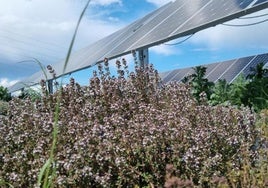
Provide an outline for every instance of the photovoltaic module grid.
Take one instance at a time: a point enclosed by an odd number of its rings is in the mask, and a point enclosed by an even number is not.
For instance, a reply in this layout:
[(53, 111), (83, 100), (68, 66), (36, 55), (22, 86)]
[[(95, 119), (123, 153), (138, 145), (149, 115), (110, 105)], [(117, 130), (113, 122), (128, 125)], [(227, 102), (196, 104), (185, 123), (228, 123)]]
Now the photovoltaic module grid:
[[(254, 56), (245, 57), (237, 59), (230, 60), (222, 62), (214, 63), (205, 65), (201, 65), (207, 68), (206, 74), (205, 76), (209, 81), (216, 82), (221, 79), (222, 80), (226, 79), (225, 80), (229, 83), (233, 82), (241, 73), (245, 76), (246, 76), (252, 73), (250, 69), (251, 67), (254, 68), (260, 63), (264, 63), (264, 64), (268, 63), (268, 54), (266, 53), (267, 54), (262, 54)], [(194, 73), (194, 71), (192, 67), (188, 67), (190, 68), (179, 69), (162, 73), (160, 75), (164, 84), (165, 83), (176, 81), (182, 81), (185, 77), (190, 75)]]
[[(135, 50), (145, 49), (157, 45), (161, 44), (174, 39), (193, 34), (199, 31), (236, 18), (264, 9), (268, 7), (268, 0), (186, 0), (177, 0), (169, 3), (120, 30), (71, 55), (65, 73), (63, 70), (65, 60), (52, 65), (58, 76), (60, 76), (84, 69), (93, 66), (98, 63), (102, 62), (104, 58), (113, 59), (130, 53)], [(18, 90), (28, 85), (33, 85), (37, 83), (42, 79), (45, 79), (44, 73), (40, 71), (23, 81), (9, 88), (10, 93), (11, 92)], [(47, 72), (48, 79), (52, 79), (51, 75)]]

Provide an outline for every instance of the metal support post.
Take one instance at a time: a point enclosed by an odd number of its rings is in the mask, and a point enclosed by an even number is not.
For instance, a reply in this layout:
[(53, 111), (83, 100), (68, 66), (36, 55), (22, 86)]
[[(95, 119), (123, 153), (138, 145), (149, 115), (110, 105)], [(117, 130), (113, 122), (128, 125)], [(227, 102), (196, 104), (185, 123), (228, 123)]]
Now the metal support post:
[(149, 55), (148, 48), (144, 49), (142, 49), (138, 51), (140, 66), (141, 67), (145, 68), (149, 63)]
[(48, 80), (47, 85), (48, 83), (48, 92), (51, 94), (53, 94), (53, 80)]

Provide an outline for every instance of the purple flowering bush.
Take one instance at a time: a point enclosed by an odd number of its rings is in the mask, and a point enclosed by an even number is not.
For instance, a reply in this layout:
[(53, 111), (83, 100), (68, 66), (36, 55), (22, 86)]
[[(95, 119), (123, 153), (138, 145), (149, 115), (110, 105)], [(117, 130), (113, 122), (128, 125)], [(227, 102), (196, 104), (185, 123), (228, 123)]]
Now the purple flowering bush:
[[(157, 72), (151, 65), (143, 69), (136, 66), (135, 72), (128, 72), (125, 60), (117, 61), (118, 77), (110, 76), (108, 61), (106, 59), (103, 65), (99, 65), (98, 70), (91, 79), (87, 87), (82, 87), (71, 78), (69, 85), (48, 96), (45, 86), (43, 86), (43, 98), (34, 102), (29, 99), (13, 99), (9, 104), (8, 115), (0, 118), (0, 185), (10, 184), (16, 187), (38, 187), (37, 180), (40, 170), (48, 158), (51, 149), (53, 126), (55, 119), (55, 111), (59, 95), (58, 134), (55, 155), (55, 160), (51, 165), (56, 175), (53, 180), (53, 187), (177, 187), (210, 186), (215, 185), (242, 186), (244, 181), (242, 176), (245, 168), (254, 169), (260, 164), (261, 144), (266, 138), (262, 136), (261, 126), (256, 126), (256, 115), (247, 108), (238, 109), (234, 107), (214, 106), (208, 105), (205, 96), (198, 102), (192, 97), (190, 86), (180, 83), (173, 83), (162, 85)], [(262, 185), (267, 179), (263, 178), (255, 182), (255, 185)], [(261, 160), (267, 161), (266, 157)]]

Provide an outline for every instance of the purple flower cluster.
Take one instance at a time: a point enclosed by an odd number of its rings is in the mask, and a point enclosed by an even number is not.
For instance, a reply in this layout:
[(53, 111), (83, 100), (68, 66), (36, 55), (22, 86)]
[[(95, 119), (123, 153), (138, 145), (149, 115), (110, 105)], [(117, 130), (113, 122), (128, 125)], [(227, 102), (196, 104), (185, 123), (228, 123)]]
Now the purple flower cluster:
[[(255, 125), (256, 116), (247, 108), (238, 109), (234, 107), (210, 106), (204, 102), (200, 104), (192, 97), (189, 86), (179, 83), (171, 83), (163, 86), (157, 72), (151, 65), (145, 68), (136, 67), (135, 72), (128, 72), (125, 59), (116, 63), (118, 70), (118, 77), (110, 76), (107, 58), (102, 65), (98, 65), (98, 70), (90, 80), (88, 87), (82, 87), (71, 78), (69, 85), (52, 95), (44, 95), (42, 99), (34, 103), (29, 99), (12, 99), (8, 115), (0, 118), (0, 178), (16, 187), (30, 187), (37, 186), (37, 177), (43, 165), (48, 158), (52, 141), (53, 126), (58, 95), (61, 95), (58, 126), (59, 130), (55, 154), (55, 162), (51, 164), (56, 168), (56, 177), (53, 181), (54, 187), (130, 187), (141, 186), (168, 187), (175, 182), (184, 183), (188, 185), (204, 185), (215, 177), (228, 177), (230, 169), (243, 169), (243, 160), (247, 159), (251, 165), (255, 165), (259, 150), (253, 148), (260, 133)], [(167, 170), (168, 164), (171, 170)]]

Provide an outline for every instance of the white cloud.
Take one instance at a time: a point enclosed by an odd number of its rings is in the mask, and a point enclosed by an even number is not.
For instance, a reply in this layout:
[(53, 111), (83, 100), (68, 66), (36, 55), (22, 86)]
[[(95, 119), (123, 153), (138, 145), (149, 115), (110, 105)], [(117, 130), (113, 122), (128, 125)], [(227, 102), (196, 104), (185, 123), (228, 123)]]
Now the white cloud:
[[(267, 18), (261, 17), (263, 18), (251, 19), (238, 19), (228, 22), (227, 24), (237, 25), (235, 26), (229, 26), (221, 25), (201, 31), (195, 34), (190, 41), (191, 42), (197, 45), (201, 44), (213, 50), (223, 48), (233, 49), (238, 48), (246, 48), (244, 47), (253, 48), (259, 48), (268, 49), (268, 38), (266, 37), (268, 28), (268, 22), (250, 26), (238, 26), (241, 25), (245, 25), (259, 22)], [(267, 13), (267, 10), (261, 11), (249, 16), (259, 15)]]
[(173, 0), (146, 0), (146, 1), (155, 5), (159, 7), (172, 1), (175, 1)]
[[(58, 63), (61, 59), (65, 57), (72, 38), (77, 21), (86, 2), (85, 0), (24, 0), (0, 0), (0, 74), (2, 77), (0, 84), (8, 87), (14, 84), (16, 80), (26, 78), (33, 74), (37, 71), (36, 65), (32, 66), (21, 64), (18, 65), (18, 62), (35, 58), (39, 60), (44, 65)], [(122, 0), (92, 0), (80, 25), (75, 42), (73, 51), (78, 50), (114, 32), (122, 27), (123, 23), (110, 13), (115, 10), (109, 10), (108, 5), (113, 4), (113, 7), (121, 6)]]
[[(24, 60), (27, 57), (33, 57), (37, 58), (41, 57), (45, 58), (44, 62), (55, 63), (65, 56), (78, 19), (85, 3), (85, 1), (61, 0), (30, 0), (8, 0), (10, 1), (0, 0), (0, 38), (1, 42), (0, 47), (0, 58), (10, 59), (12, 61), (16, 55), (16, 59)], [(90, 6), (80, 26), (75, 44), (76, 50), (100, 39), (117, 30), (121, 27), (120, 22), (112, 21), (107, 18), (106, 21), (99, 17), (94, 15), (92, 6)], [(108, 5), (114, 3), (120, 4), (122, 0), (96, 0), (91, 3), (97, 5)], [(12, 60), (10, 56), (14, 56)]]
[(20, 80), (10, 80), (7, 78), (0, 78), (0, 86), (6, 87), (6, 88), (11, 86), (18, 82)]
[(193, 48), (192, 51), (195, 52), (204, 52), (211, 51), (209, 52), (213, 51), (217, 51), (219, 49), (217, 48), (207, 48), (209, 47), (202, 48), (198, 47), (200, 48)]
[(100, 5), (105, 6), (116, 3), (121, 4), (122, 4), (122, 0), (92, 0), (92, 4), (96, 5)]
[(157, 54), (163, 55), (165, 56), (174, 55), (180, 53), (174, 46), (170, 46), (166, 45), (162, 44), (164, 45), (153, 46), (155, 47), (150, 48), (151, 51)]

